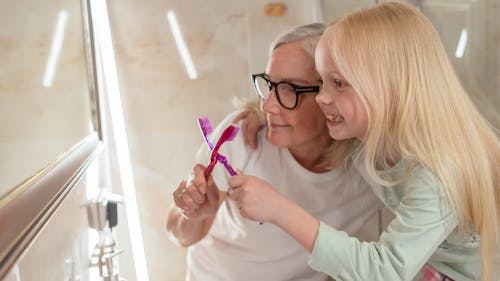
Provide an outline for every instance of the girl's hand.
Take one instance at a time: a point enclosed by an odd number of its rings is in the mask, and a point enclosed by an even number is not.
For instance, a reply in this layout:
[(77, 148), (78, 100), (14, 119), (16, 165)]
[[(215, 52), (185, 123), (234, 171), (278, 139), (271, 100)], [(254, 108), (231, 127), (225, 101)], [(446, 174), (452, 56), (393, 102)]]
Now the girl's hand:
[(173, 195), (175, 203), (184, 217), (190, 220), (201, 220), (211, 216), (215, 216), (219, 206), (220, 193), (217, 187), (210, 176), (208, 182), (205, 178), (204, 173), (205, 167), (197, 163), (193, 169), (192, 179), (187, 181), (182, 181), (174, 192)]
[(238, 170), (237, 175), (230, 178), (229, 183), (231, 190), (229, 197), (235, 201), (239, 209), (242, 216), (255, 221), (267, 221), (279, 227), (289, 234), (311, 253), (317, 236), (320, 223), (315, 217), (310, 214), (299, 205), (279, 193), (268, 183), (256, 177), (244, 175)]
[(229, 193), (229, 197), (236, 202), (242, 216), (251, 220), (274, 222), (274, 217), (272, 216), (279, 212), (279, 204), (283, 201), (284, 197), (278, 192), (268, 183), (256, 177), (242, 174), (241, 171), (237, 171), (237, 175), (230, 178), (228, 182), (231, 189)]

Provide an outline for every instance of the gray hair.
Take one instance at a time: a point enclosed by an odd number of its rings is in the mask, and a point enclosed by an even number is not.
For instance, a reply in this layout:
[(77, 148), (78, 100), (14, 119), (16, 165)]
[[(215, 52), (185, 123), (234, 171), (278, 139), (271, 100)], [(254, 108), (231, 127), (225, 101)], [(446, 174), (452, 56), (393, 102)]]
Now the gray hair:
[(320, 37), (325, 29), (325, 25), (321, 23), (313, 23), (311, 24), (303, 25), (281, 34), (271, 43), (269, 51), (269, 55), (271, 55), (273, 51), (282, 45), (294, 42), (298, 42), (301, 41), (301, 46), (306, 52), (312, 56), (314, 56), (314, 51), (318, 42)]

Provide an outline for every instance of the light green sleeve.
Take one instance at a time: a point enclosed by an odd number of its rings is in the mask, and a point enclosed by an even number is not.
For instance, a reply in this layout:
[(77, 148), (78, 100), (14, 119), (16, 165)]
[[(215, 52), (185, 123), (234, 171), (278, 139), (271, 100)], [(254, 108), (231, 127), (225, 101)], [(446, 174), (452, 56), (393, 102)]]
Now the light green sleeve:
[(362, 242), (321, 222), (309, 264), (313, 269), (326, 273), (338, 280), (369, 280), (374, 281), (411, 280), (418, 272), (438, 247), (454, 229), (457, 224), (456, 218), (450, 208), (445, 208), (445, 196), (431, 176), (420, 175), (413, 176), (404, 186), (390, 188), (404, 188), (404, 193), (398, 206), (394, 209), (395, 218), (389, 225), (387, 231), (383, 233), (378, 242)]

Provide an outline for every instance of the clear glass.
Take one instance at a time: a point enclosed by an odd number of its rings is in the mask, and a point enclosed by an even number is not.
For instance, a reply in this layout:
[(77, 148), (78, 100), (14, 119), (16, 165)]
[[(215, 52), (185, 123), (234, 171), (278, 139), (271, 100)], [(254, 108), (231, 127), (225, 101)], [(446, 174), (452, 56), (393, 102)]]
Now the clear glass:
[(90, 99), (82, 22), (80, 0), (67, 1), (59, 0), (41, 1), (21, 0), (10, 3), (8, 8), (0, 9), (0, 56), (2, 64), (0, 73), (0, 198), (67, 150), (94, 130), (91, 120)]

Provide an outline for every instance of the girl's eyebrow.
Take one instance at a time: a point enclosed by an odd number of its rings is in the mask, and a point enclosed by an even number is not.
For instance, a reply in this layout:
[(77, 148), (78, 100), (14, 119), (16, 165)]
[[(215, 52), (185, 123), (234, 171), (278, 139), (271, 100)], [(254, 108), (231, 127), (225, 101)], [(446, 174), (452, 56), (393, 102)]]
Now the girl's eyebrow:
[(345, 78), (340, 72), (336, 71), (332, 71), (330, 75), (330, 77), (335, 78), (333, 79), (346, 80)]

